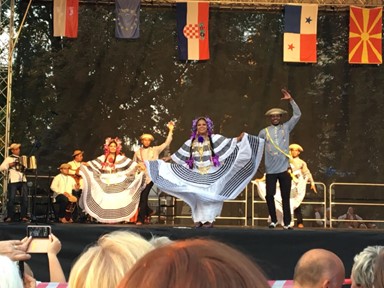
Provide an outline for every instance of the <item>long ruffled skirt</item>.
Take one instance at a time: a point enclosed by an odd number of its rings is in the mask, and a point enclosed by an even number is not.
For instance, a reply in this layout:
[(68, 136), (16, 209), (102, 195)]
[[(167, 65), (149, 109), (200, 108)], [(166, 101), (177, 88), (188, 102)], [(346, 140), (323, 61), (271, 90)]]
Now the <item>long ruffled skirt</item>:
[(207, 174), (200, 174), (197, 169), (189, 169), (186, 165), (182, 165), (171, 163), (167, 163), (161, 160), (151, 161), (145, 161), (147, 169), (152, 180), (159, 189), (173, 196), (181, 199), (191, 207), (193, 222), (213, 222), (216, 217), (220, 215), (224, 201), (230, 199), (235, 199), (244, 189), (256, 172), (260, 163), (263, 154), (264, 140), (256, 136), (245, 134), (241, 142), (240, 141), (230, 156), (218, 167), (211, 167)]

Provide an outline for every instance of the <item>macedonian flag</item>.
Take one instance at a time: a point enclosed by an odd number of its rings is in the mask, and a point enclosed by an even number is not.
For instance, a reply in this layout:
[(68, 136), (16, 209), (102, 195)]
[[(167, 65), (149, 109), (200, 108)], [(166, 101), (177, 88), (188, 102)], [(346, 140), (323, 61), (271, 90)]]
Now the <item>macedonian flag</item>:
[(379, 7), (370, 9), (351, 6), (350, 9), (350, 19), (349, 42), (349, 63), (358, 64), (382, 64), (382, 7)]

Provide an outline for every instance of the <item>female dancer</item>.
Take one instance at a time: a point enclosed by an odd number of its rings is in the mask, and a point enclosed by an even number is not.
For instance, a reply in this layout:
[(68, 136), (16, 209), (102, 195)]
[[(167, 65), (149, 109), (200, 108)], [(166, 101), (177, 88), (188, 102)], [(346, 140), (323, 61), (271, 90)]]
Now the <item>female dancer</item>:
[(166, 163), (161, 160), (145, 162), (150, 176), (155, 185), (165, 192), (186, 202), (192, 208), (192, 217), (196, 227), (213, 227), (213, 223), (216, 217), (220, 215), (224, 200), (236, 198), (243, 190), (256, 172), (262, 156), (264, 140), (254, 136), (243, 133), (238, 138), (227, 138), (218, 134), (213, 134), (213, 123), (209, 117), (200, 117), (192, 121), (192, 137), (185, 142), (179, 150), (170, 157), (176, 163)]
[(84, 180), (83, 185), (82, 203), (86, 212), (99, 221), (104, 223), (129, 222), (130, 218), (134, 216), (137, 210), (141, 192), (145, 186), (145, 180), (144, 173), (137, 171), (137, 163), (126, 157), (121, 152), (121, 140), (117, 137), (113, 139), (109, 137), (105, 140), (104, 149), (104, 155), (100, 156), (96, 159), (88, 162), (89, 166), (81, 165), (80, 172)]

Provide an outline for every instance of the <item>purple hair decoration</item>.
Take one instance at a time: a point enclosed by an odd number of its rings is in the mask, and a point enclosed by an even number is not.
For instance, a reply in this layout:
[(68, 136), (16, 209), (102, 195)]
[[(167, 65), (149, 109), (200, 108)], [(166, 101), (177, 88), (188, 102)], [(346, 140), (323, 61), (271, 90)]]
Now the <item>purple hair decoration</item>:
[(192, 168), (193, 170), (193, 165), (194, 161), (193, 158), (189, 158), (189, 159), (185, 161), (191, 170)]
[(212, 157), (212, 162), (215, 167), (216, 167), (220, 166), (219, 157), (220, 156), (216, 155)]
[(214, 125), (212, 120), (208, 117), (198, 117), (192, 121), (192, 127), (191, 131), (192, 131), (191, 135), (191, 139), (195, 139), (197, 134), (197, 122), (202, 119), (203, 119), (206, 121), (207, 125), (207, 131), (209, 136), (211, 136), (213, 133)]

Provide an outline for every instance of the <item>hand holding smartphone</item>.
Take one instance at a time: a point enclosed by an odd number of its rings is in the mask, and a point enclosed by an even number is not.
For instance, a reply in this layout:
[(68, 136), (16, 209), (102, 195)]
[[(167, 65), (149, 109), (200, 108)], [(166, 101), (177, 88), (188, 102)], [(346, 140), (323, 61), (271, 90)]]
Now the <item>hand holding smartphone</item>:
[(28, 247), (27, 253), (47, 253), (48, 249), (48, 246), (50, 242), (49, 236), (51, 233), (51, 226), (45, 225), (30, 225), (28, 226), (27, 227), (27, 237), (32, 237), (32, 241)]

